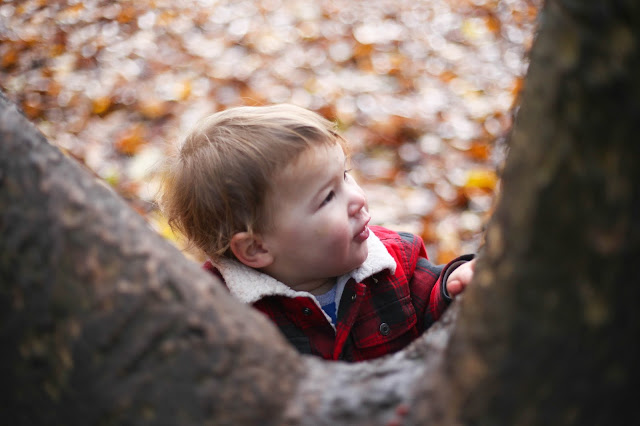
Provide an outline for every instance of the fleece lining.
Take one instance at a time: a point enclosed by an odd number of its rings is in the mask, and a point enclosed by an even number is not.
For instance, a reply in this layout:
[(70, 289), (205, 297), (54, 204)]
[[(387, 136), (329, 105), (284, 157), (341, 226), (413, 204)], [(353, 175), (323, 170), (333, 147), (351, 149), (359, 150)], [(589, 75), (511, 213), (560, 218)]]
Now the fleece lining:
[[(244, 303), (252, 304), (266, 296), (305, 297), (310, 297), (316, 300), (312, 294), (302, 291), (295, 291), (283, 283), (268, 275), (248, 267), (237, 261), (225, 258), (221, 258), (213, 263), (219, 271), (231, 293)], [(351, 278), (359, 282), (386, 269), (390, 270), (391, 274), (395, 273), (396, 265), (395, 261), (377, 236), (372, 232), (367, 240), (368, 250), (368, 257), (362, 265), (337, 279), (336, 296), (336, 302), (338, 306), (346, 283)]]

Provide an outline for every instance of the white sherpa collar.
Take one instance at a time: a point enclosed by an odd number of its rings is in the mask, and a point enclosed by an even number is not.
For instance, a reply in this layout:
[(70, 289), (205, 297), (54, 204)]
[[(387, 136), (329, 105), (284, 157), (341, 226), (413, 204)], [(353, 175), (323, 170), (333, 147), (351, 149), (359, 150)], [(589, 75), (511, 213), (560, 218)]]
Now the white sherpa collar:
[[(234, 260), (223, 258), (214, 262), (231, 293), (244, 303), (251, 304), (266, 296), (273, 296), (278, 295), (290, 297), (313, 297), (310, 293), (296, 291), (270, 276), (246, 266)], [(338, 282), (342, 288), (349, 278), (354, 278), (358, 283), (372, 275), (387, 269), (393, 274), (396, 268), (396, 262), (376, 235), (372, 232), (367, 240), (368, 250), (368, 256), (364, 263), (359, 267), (339, 278)]]

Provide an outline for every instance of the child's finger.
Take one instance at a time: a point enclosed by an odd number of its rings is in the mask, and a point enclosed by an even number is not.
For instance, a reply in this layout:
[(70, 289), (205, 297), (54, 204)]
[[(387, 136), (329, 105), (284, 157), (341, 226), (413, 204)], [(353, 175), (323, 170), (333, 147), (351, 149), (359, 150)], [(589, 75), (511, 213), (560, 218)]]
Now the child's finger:
[(460, 293), (461, 293), (464, 287), (461, 281), (457, 279), (452, 279), (454, 280), (448, 280), (447, 285), (447, 291), (452, 298)]

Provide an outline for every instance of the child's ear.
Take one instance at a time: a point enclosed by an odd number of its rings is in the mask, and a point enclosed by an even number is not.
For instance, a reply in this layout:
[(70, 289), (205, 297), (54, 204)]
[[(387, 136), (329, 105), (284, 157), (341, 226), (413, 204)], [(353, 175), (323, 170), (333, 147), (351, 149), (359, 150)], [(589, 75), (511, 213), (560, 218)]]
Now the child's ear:
[(231, 251), (239, 261), (245, 265), (255, 269), (266, 267), (273, 262), (273, 258), (270, 252), (268, 251), (259, 235), (252, 234), (248, 232), (241, 232), (233, 235), (230, 244)]

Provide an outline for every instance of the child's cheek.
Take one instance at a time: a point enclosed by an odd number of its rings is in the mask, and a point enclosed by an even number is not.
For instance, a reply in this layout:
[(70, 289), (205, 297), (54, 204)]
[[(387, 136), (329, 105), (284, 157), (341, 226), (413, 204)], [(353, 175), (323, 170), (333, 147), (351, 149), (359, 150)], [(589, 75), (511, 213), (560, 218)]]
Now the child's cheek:
[(335, 232), (335, 227), (331, 226), (332, 225), (328, 223), (324, 223), (320, 225), (319, 225), (314, 228), (314, 233), (317, 238), (321, 238), (325, 239), (329, 237), (331, 237), (332, 233)]
[(324, 243), (335, 247), (341, 243), (345, 239), (346, 231), (341, 227), (339, 223), (328, 223), (328, 222), (317, 226), (314, 230), (315, 239), (316, 238), (320, 244)]
[(326, 209), (323, 215), (319, 217), (312, 223), (310, 225), (313, 229), (315, 235), (319, 238), (325, 238), (331, 236), (331, 235), (339, 225), (338, 221), (335, 220), (335, 216), (330, 209)]

